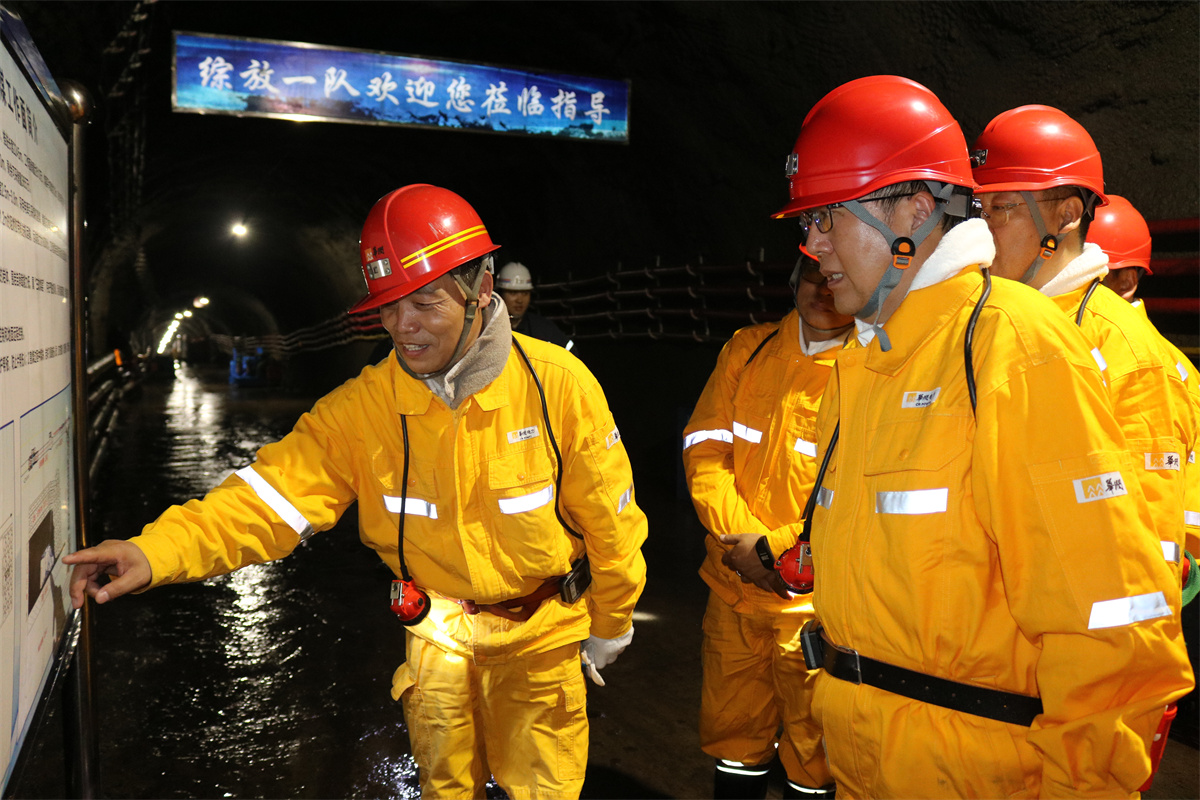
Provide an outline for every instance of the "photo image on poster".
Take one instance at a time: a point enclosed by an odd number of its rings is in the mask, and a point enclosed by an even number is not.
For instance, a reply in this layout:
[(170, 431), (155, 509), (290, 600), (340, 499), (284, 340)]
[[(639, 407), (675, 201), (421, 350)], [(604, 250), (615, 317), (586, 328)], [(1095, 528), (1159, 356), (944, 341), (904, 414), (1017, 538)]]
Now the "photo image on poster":
[(28, 556), (28, 603), (27, 612), (32, 611), (58, 560), (54, 544), (54, 517), (48, 510), (37, 525), (29, 539), (27, 552)]

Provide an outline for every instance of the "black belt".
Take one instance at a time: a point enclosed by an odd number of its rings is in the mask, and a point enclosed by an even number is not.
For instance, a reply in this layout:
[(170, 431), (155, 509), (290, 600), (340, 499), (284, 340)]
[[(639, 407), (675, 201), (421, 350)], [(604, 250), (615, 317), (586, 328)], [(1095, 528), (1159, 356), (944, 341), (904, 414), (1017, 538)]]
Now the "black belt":
[(899, 667), (861, 656), (855, 651), (839, 647), (830, 641), (822, 629), (819, 633), (824, 644), (822, 666), (831, 676), (856, 684), (866, 684), (898, 695), (950, 709), (1011, 724), (1029, 726), (1037, 716), (1044, 712), (1041, 698), (956, 682)]

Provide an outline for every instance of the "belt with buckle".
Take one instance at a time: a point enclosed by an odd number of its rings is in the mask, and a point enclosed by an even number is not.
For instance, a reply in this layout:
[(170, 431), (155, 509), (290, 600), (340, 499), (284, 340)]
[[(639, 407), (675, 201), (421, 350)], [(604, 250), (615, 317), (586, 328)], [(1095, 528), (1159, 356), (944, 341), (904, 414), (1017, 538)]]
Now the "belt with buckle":
[[(856, 684), (866, 684), (898, 695), (950, 709), (1010, 724), (1028, 726), (1044, 711), (1041, 698), (957, 682), (899, 667), (862, 656), (855, 651), (834, 644), (822, 628), (817, 625), (808, 631), (809, 649), (817, 633), (821, 644), (814, 655), (819, 659), (819, 666), (836, 678)], [(811, 620), (804, 628), (816, 623)]]
[(535, 591), (527, 595), (491, 604), (478, 604), (471, 600), (461, 600), (457, 601), (469, 616), (484, 612), (515, 621), (522, 622), (527, 620), (535, 613), (542, 601), (560, 593), (560, 585), (563, 576), (557, 576), (548, 579)]

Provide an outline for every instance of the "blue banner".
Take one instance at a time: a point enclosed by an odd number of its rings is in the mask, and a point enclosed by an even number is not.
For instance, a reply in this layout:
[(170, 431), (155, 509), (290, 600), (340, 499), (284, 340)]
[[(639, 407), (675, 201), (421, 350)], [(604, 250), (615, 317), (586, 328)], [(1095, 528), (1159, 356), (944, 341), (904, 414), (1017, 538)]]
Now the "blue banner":
[(178, 112), (207, 113), (462, 129), (619, 142), (628, 142), (629, 82), (306, 44), (178, 32), (174, 32), (173, 109)]

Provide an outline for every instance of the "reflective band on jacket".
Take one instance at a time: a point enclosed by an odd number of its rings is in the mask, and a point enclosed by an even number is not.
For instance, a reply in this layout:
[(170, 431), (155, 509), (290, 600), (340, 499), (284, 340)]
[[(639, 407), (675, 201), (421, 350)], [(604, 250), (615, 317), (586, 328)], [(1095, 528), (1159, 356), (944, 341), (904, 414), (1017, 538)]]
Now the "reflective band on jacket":
[[(404, 514), (427, 517), (433, 519), (438, 519), (436, 505), (417, 498), (409, 497), (403, 499), (404, 509)], [(401, 498), (392, 496), (384, 495), (385, 506), (390, 513), (401, 513)]]
[(1093, 348), (1091, 352), (1100, 370), (1105, 371), (1107, 367), (1107, 364), (1100, 351), (1098, 348)]
[(753, 443), (760, 443), (762, 436), (762, 432), (748, 427), (735, 421), (733, 424), (733, 434), (738, 437)]
[(1176, 367), (1180, 375), (1182, 380), (1186, 382), (1189, 373), (1185, 365), (1181, 362), (1177, 362)]
[(946, 512), (948, 502), (948, 488), (922, 490), (882, 492), (876, 492), (876, 513), (915, 515)]
[(794, 447), (795, 451), (809, 457), (815, 458), (817, 454), (817, 446), (815, 442), (807, 441), (801, 438), (797, 438)]
[(1165, 599), (1163, 591), (1093, 603), (1088, 625), (1088, 629), (1102, 629), (1132, 624), (1140, 621), (1170, 616), (1172, 612)]
[(1175, 563), (1179, 561), (1180, 549), (1177, 543), (1170, 541), (1161, 541), (1164, 560), (1168, 562)]
[(314, 532), (313, 528), (300, 512), (263, 478), (256, 473), (250, 465), (239, 470), (235, 474), (251, 486), (260, 499), (275, 511), (284, 522), (303, 539), (310, 537)]
[(769, 768), (765, 769), (760, 767), (746, 767), (737, 762), (730, 762), (723, 760), (718, 760), (716, 766), (717, 770), (732, 774), (761, 777), (768, 774)]
[(499, 507), (501, 512), (508, 515), (526, 512), (539, 508), (551, 502), (554, 495), (554, 486), (548, 486), (530, 494), (515, 497), (499, 499)]
[(827, 509), (831, 507), (832, 500), (834, 495), (833, 491), (822, 486), (818, 491), (817, 496), (817, 504)]
[(632, 485), (619, 497), (617, 512), (619, 514), (625, 509), (632, 499)]
[(696, 431), (686, 436), (684, 440), (683, 449), (687, 449), (694, 445), (707, 440), (714, 440), (732, 443), (733, 439), (733, 433), (726, 429), (710, 430)]
[(1194, 511), (1189, 511), (1185, 510), (1184, 515), (1184, 521), (1185, 525), (1200, 526), (1200, 512)]
[(573, 340), (569, 340), (564, 349), (570, 352), (574, 345), (574, 344)]

